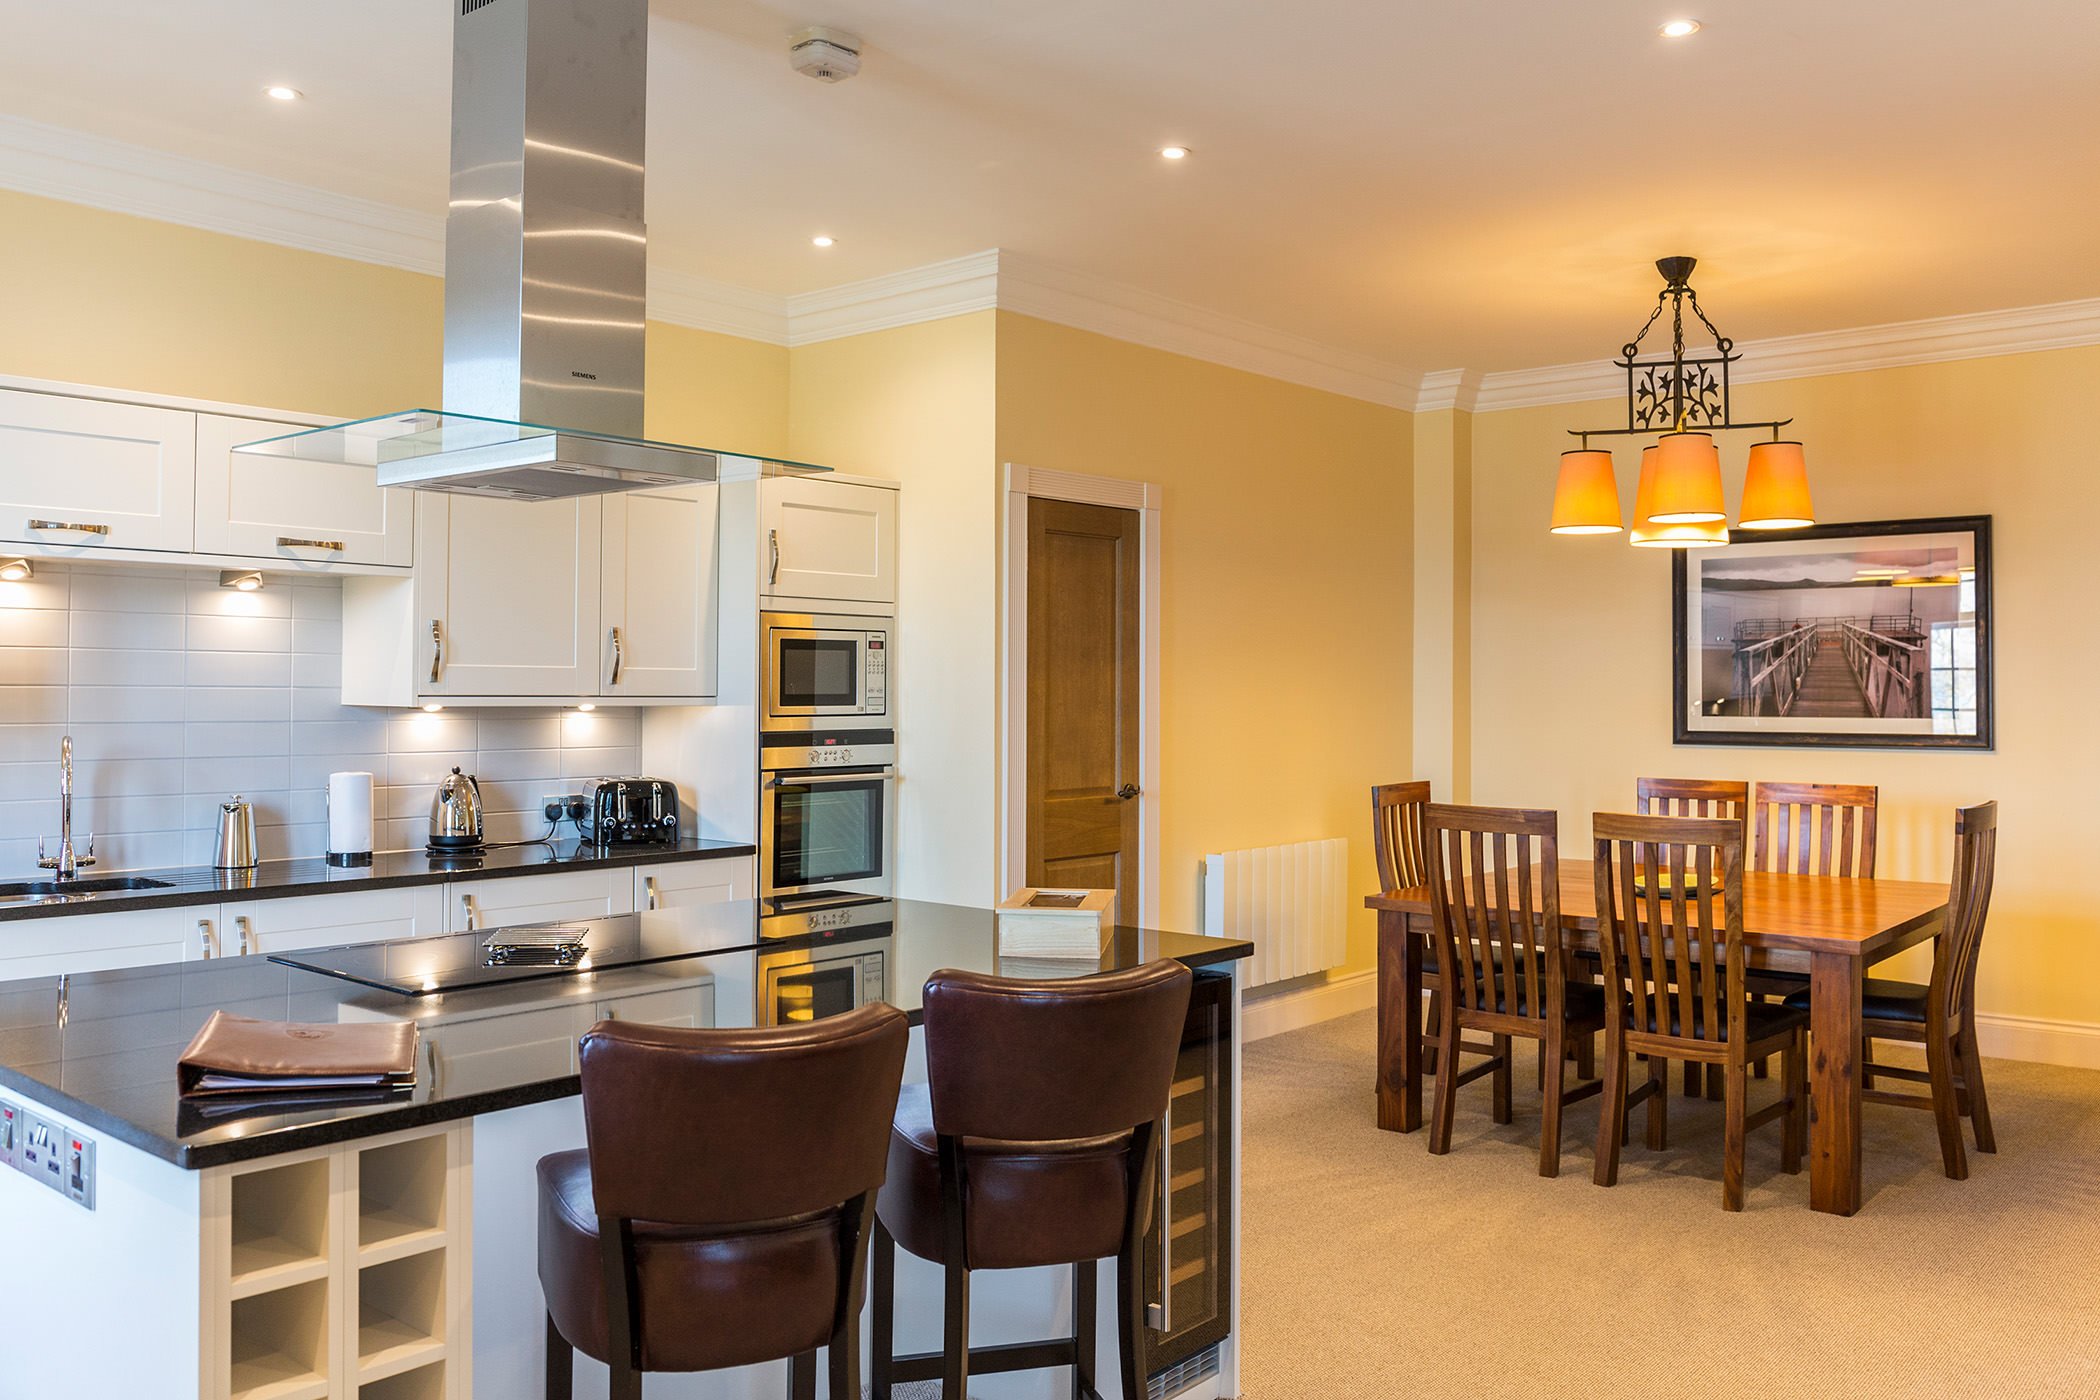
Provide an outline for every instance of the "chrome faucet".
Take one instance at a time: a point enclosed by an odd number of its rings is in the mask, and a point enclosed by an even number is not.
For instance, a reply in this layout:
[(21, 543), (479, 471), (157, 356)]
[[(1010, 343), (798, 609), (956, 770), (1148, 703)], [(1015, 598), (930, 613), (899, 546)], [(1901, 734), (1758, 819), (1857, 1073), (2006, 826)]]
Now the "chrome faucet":
[(78, 868), (96, 865), (93, 833), (89, 835), (86, 853), (75, 856), (72, 838), (72, 795), (73, 781), (72, 740), (69, 735), (62, 737), (60, 752), (61, 786), (61, 825), (59, 853), (54, 859), (44, 856), (44, 837), (38, 840), (38, 868), (56, 871), (56, 879), (66, 880), (74, 877)]

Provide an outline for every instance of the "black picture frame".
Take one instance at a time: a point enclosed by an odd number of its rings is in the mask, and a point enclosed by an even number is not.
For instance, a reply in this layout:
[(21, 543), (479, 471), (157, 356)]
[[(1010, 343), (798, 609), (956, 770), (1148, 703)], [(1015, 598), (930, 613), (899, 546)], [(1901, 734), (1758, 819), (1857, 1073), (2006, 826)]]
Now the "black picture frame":
[[(1780, 532), (1737, 532), (1729, 546), (1695, 551), (1674, 550), (1672, 675), (1674, 742), (1679, 745), (1718, 747), (1755, 747), (1992, 750), (1995, 746), (1993, 616), (1995, 588), (1989, 515), (1825, 524)], [(1974, 734), (1889, 733), (1803, 728), (1743, 729), (1693, 727), (1689, 675), (1694, 641), (1689, 613), (1691, 554), (1717, 560), (1744, 546), (1859, 540), (1868, 549), (1876, 538), (1907, 534), (1970, 534), (1974, 572), (1973, 615), (1976, 725)]]

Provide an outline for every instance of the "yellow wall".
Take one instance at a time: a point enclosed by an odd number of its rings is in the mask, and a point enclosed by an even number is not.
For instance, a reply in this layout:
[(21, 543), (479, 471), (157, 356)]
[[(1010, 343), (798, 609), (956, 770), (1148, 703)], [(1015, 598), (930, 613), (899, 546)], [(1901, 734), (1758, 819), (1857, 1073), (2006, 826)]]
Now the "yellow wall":
[(984, 312), (798, 347), (790, 353), (789, 454), (846, 472), (900, 480), (899, 660), (892, 684), (899, 715), (899, 892), (916, 897), (983, 904), (996, 899), (997, 703), (998, 596), (994, 428), (995, 320), (992, 312)]
[[(2100, 498), (2092, 461), (2091, 405), (2100, 376), (2100, 348), (2082, 348), (1745, 386), (1736, 392), (1739, 418), (1795, 417), (1792, 433), (1807, 443), (1819, 519), (1837, 521), (1988, 513), (1994, 517), (1997, 749), (1986, 754), (1673, 747), (1669, 556), (1631, 549), (1620, 536), (1565, 540), (1546, 534), (1556, 460), (1570, 425), (1611, 421), (1618, 404), (1563, 405), (1476, 415), (1473, 427), (1473, 800), (1560, 809), (1564, 851), (1584, 849), (1592, 811), (1630, 809), (1637, 774), (1869, 782), (1881, 787), (1880, 872), (1897, 877), (1947, 879), (1953, 806), (1991, 798), (2000, 801), (2002, 834), (1993, 914), (1979, 976), (1979, 1010), (1998, 1016), (2100, 1025), (2100, 918), (2093, 912), (2091, 839), (2082, 826), (2082, 797), (2100, 787), (2100, 752), (2090, 700), (2100, 689), (2100, 631), (2091, 619), (2092, 523)], [(2001, 1048), (2037, 1048), (2031, 1027), (1999, 1027)], [(1736, 500), (1744, 447), (1724, 451)], [(1636, 453), (1618, 453), (1621, 488), (1630, 491)]]
[[(0, 374), (353, 418), (439, 402), (441, 386), (442, 280), (435, 277), (0, 190)], [(649, 324), (649, 433), (744, 452), (776, 455), (786, 450), (786, 349), (674, 325)]]
[[(1377, 887), (1368, 834), (1368, 787), (1410, 776), (1412, 426), (1407, 413), (1009, 313), (999, 313), (997, 458), (1027, 466), (1147, 481), (1162, 486), (1161, 917), (1167, 927), (1195, 928), (1203, 853), (1327, 836), (1350, 838), (1352, 891)], [(1372, 925), (1365, 910), (1351, 910), (1351, 966), (1370, 965)]]

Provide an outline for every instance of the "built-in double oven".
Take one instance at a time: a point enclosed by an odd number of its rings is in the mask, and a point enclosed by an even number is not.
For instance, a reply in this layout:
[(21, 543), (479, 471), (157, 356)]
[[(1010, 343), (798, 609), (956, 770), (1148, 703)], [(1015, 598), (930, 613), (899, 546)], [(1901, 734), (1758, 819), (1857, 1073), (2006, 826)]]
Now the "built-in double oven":
[(793, 908), (777, 909), (761, 918), (758, 963), (758, 1020), (761, 1025), (799, 1024), (842, 1014), (889, 997), (895, 915), (889, 899), (847, 898), (802, 901)]

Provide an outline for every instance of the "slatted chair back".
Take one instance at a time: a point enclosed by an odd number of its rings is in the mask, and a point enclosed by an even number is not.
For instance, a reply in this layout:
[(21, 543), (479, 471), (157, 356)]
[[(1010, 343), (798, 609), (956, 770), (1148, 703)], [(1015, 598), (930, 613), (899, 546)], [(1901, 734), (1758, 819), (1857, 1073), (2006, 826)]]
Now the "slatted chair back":
[(1972, 1005), (1974, 982), (1993, 884), (1997, 838), (1997, 805), (1995, 801), (1957, 810), (1954, 865), (1946, 921), (1936, 946), (1931, 994), (1942, 1003), (1943, 1024), (1960, 1025)]
[(1723, 817), (1746, 822), (1749, 808), (1749, 785), (1745, 782), (1718, 780), (1643, 777), (1637, 780), (1637, 811), (1644, 815), (1696, 817)]
[(1423, 815), (1431, 800), (1431, 786), (1426, 780), (1373, 786), (1374, 849), (1381, 891), (1420, 887), (1429, 881), (1424, 839)]
[(1445, 993), (1456, 1010), (1481, 1016), (1540, 1021), (1562, 1018), (1565, 986), (1558, 892), (1557, 813), (1550, 811), (1430, 804), (1424, 822), (1432, 932), (1439, 954)]
[(1608, 1013), (1642, 1033), (1690, 1041), (1743, 1043), (1746, 1008), (1742, 907), (1744, 831), (1740, 821), (1723, 818), (1669, 817), (1600, 813), (1593, 817), (1595, 901)]
[(1760, 782), (1755, 789), (1752, 870), (1872, 879), (1875, 869), (1877, 789), (1874, 785)]

